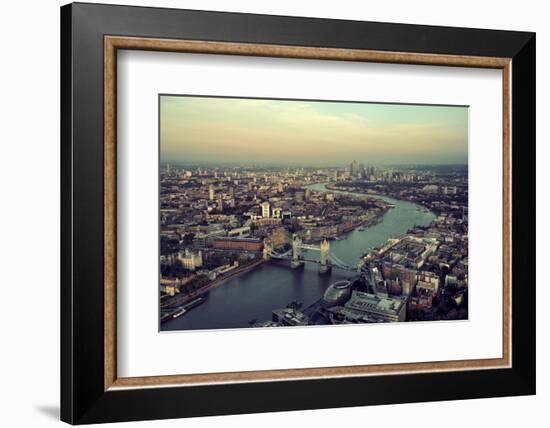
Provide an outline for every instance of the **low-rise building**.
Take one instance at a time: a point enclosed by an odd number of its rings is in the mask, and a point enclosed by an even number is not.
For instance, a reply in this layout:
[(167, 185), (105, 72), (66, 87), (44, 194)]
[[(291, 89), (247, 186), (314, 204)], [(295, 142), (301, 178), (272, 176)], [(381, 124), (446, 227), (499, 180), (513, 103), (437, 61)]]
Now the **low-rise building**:
[(273, 321), (280, 324), (288, 326), (304, 326), (309, 325), (309, 319), (306, 315), (299, 311), (293, 308), (285, 308), (272, 311)]
[(228, 237), (247, 237), (251, 234), (251, 230), (249, 226), (243, 226), (245, 227), (241, 227), (230, 230), (227, 234)]
[(214, 249), (220, 249), (240, 251), (249, 251), (258, 252), (262, 250), (263, 246), (262, 240), (254, 238), (240, 238), (220, 237), (214, 239), (212, 244)]
[(206, 248), (212, 245), (213, 240), (219, 237), (226, 236), (226, 231), (222, 229), (218, 229), (220, 230), (216, 230), (206, 233), (199, 233), (195, 235), (193, 241), (193, 245), (197, 248)]
[(190, 270), (194, 270), (199, 267), (202, 267), (203, 261), (202, 257), (202, 253), (200, 250), (196, 253), (190, 251), (187, 249), (183, 252), (178, 253), (178, 259), (184, 268)]
[(353, 291), (350, 299), (342, 306), (333, 307), (328, 309), (331, 315), (331, 320), (335, 323), (395, 322), (401, 322), (406, 320), (406, 307), (407, 297), (382, 297), (374, 294), (358, 291)]

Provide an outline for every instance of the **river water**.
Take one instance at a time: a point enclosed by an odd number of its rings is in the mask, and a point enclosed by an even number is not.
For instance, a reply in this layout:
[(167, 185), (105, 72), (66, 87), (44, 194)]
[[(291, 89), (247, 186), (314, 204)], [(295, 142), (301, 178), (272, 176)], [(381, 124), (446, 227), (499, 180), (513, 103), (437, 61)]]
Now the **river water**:
[[(285, 261), (265, 263), (253, 270), (231, 280), (211, 291), (206, 302), (180, 317), (162, 324), (162, 330), (185, 330), (235, 328), (248, 327), (250, 321), (254, 319), (260, 321), (271, 319), (271, 310), (284, 307), (290, 302), (297, 300), (303, 303), (304, 308), (321, 298), (325, 290), (330, 284), (339, 280), (354, 276), (354, 273), (335, 269), (329, 275), (318, 275), (318, 265), (306, 263), (304, 269), (290, 269)], [(342, 261), (351, 266), (355, 266), (361, 257), (368, 249), (381, 246), (390, 238), (403, 234), (416, 225), (421, 226), (428, 225), (435, 217), (433, 213), (427, 212), (416, 204), (377, 194), (376, 198), (382, 199), (396, 206), (386, 212), (379, 223), (361, 231), (356, 229), (336, 240), (330, 241), (330, 252)], [(306, 187), (315, 191), (349, 194), (366, 197), (358, 193), (328, 190), (323, 182)], [(305, 258), (319, 258), (318, 252), (309, 252)]]

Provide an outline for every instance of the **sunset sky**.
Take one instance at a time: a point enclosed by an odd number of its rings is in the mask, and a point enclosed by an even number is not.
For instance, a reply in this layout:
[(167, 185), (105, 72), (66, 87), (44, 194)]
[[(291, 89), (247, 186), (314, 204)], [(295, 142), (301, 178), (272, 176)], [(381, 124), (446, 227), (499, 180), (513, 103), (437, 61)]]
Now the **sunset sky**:
[(160, 101), (160, 127), (161, 162), (193, 163), (291, 164), (298, 165), (339, 166), (354, 160), (370, 165), (383, 164), (466, 164), (468, 149), (468, 107), (458, 107), (363, 103), (270, 100), (227, 98), (217, 98), (162, 95)]

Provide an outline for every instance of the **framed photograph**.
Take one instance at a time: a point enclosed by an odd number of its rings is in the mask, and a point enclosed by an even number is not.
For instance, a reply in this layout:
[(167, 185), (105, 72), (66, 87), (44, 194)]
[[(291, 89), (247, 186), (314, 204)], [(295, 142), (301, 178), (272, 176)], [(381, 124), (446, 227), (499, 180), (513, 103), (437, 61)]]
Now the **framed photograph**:
[(61, 8), (61, 189), (62, 195), (61, 420), (75, 424), (535, 394), (535, 33), (75, 3)]

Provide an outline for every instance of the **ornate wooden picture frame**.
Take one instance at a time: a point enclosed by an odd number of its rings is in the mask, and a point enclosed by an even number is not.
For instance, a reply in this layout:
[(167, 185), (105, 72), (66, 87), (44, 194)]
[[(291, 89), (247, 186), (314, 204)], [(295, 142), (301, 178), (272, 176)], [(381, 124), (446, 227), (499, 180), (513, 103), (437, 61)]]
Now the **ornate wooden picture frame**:
[[(535, 194), (535, 34), (529, 33), (240, 14), (85, 4), (76, 3), (61, 8), (61, 89), (62, 290), (61, 313), (62, 420), (73, 424), (334, 407), (531, 394), (535, 393)], [(116, 138), (117, 49), (347, 61), (488, 68), (502, 70), (503, 188), (503, 285), (502, 358), (394, 364), (274, 370), (142, 377), (118, 377), (116, 364), (117, 344), (116, 284), (117, 162)]]

